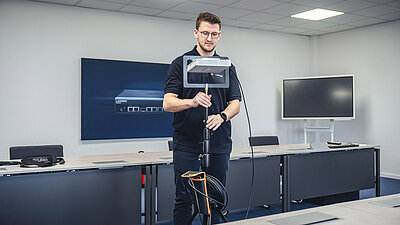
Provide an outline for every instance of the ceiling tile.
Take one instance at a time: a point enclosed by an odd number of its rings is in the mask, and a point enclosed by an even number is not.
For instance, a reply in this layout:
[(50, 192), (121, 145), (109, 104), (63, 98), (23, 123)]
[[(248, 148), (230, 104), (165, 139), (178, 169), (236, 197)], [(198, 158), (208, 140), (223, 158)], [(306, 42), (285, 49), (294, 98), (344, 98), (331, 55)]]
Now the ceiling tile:
[(242, 9), (245, 9), (257, 11), (263, 10), (277, 5), (282, 4), (282, 2), (280, 2), (272, 0), (241, 0), (241, 1), (234, 3), (229, 6)]
[(74, 5), (80, 1), (81, 0), (34, 0), (32, 1), (46, 2), (60, 4), (70, 5)]
[(264, 12), (275, 14), (283, 15), (286, 16), (290, 16), (299, 13), (307, 11), (313, 9), (312, 7), (302, 6), (289, 3), (285, 3), (280, 5), (272, 7), (263, 11)]
[(195, 18), (197, 18), (198, 15), (196, 14), (185, 13), (173, 11), (164, 11), (156, 15), (160, 17), (161, 17), (177, 19), (188, 20)]
[(333, 25), (334, 25), (334, 24), (318, 21), (309, 21), (309, 22), (296, 26), (298, 28), (304, 28), (313, 30), (317, 30), (323, 28), (329, 27)]
[(388, 3), (387, 4), (387, 5), (396, 7), (400, 8), (400, 0), (398, 0)]
[(103, 0), (101, 1), (112, 2), (117, 3), (128, 4), (133, 1), (131, 0)]
[[(223, 26), (226, 22), (233, 20), (229, 18), (220, 17), (220, 19)], [(197, 19), (197, 18), (196, 17), (196, 19)]]
[(337, 16), (328, 18), (321, 20), (322, 21), (332, 23), (340, 24), (344, 24), (348, 23), (353, 22), (367, 18), (368, 17), (363, 16), (355, 15), (347, 13)]
[(131, 5), (146, 7), (161, 9), (168, 9), (179, 4), (184, 2), (184, 0), (161, 0), (163, 1), (155, 0), (136, 0), (131, 3)]
[(259, 23), (265, 23), (270, 21), (280, 19), (278, 18), (283, 18), (283, 16), (270, 14), (266, 13), (257, 12), (240, 18), (240, 20), (249, 21)]
[(193, 13), (198, 14), (201, 12), (209, 12), (221, 7), (221, 6), (214, 5), (202, 3), (194, 2), (185, 2), (175, 7), (171, 8), (171, 10), (176, 11), (187, 13)]
[(383, 19), (390, 21), (400, 19), (400, 11), (398, 12), (392, 13), (380, 16), (379, 16), (376, 18)]
[(293, 3), (305, 6), (309, 6), (315, 8), (321, 7), (338, 2), (343, 0), (294, 0), (290, 2)]
[(220, 17), (228, 18), (232, 19), (236, 19), (240, 17), (248, 15), (252, 13), (253, 13), (253, 11), (240, 9), (228, 7), (224, 7), (224, 8), (217, 9), (213, 11), (211, 11)]
[(231, 20), (227, 22), (222, 25), (231, 26), (245, 28), (249, 28), (254, 26), (258, 24), (256, 23), (246, 21), (236, 20)]
[(387, 3), (392, 1), (394, 0), (368, 0), (371, 1), (379, 3)]
[(290, 27), (288, 28), (286, 28), (278, 30), (278, 32), (282, 32), (294, 34), (299, 34), (304, 32), (308, 30), (304, 29)]
[(162, 12), (162, 10), (150, 8), (143, 7), (130, 5), (128, 5), (118, 10), (118, 11), (130, 13), (145, 15), (155, 15), (161, 12)]
[[(325, 33), (330, 33), (400, 19), (400, 0), (30, 0), (37, 1), (68, 5), (74, 5), (84, 7), (116, 11), (174, 19), (195, 21), (199, 12), (206, 11), (212, 12), (221, 17), (223, 25), (261, 30), (275, 31), (303, 35), (319, 35)], [(312, 9), (318, 7), (340, 11), (342, 11), (346, 14), (335, 17), (329, 18), (319, 21), (312, 21), (289, 17), (291, 15)]]
[(259, 24), (251, 28), (254, 29), (267, 30), (272, 31), (285, 28), (286, 27), (276, 25), (266, 24)]
[(78, 6), (91, 8), (107, 10), (117, 10), (124, 6), (124, 4), (109, 2), (102, 1), (96, 0), (82, 0), (76, 5)]
[(321, 35), (327, 33), (326, 31), (318, 31), (314, 30), (310, 30), (308, 31), (302, 32), (301, 34), (310, 36)]
[(269, 24), (285, 26), (289, 27), (296, 26), (303, 24), (309, 21), (301, 19), (289, 17), (285, 17), (285, 18), (269, 22)]
[(348, 0), (344, 1), (329, 5), (324, 7), (324, 9), (328, 9), (343, 12), (349, 12), (362, 9), (376, 5), (378, 4), (376, 3), (367, 1), (359, 0)]
[(355, 22), (350, 23), (346, 24), (348, 25), (356, 27), (361, 27), (369, 25), (381, 23), (386, 21), (384, 20), (373, 18), (368, 18), (366, 19)]
[(226, 6), (239, 0), (192, 0), (196, 2), (208, 3), (217, 5)]
[(344, 25), (336, 25), (329, 27), (321, 29), (321, 30), (329, 32), (335, 32), (342, 31), (354, 28), (355, 27)]
[(375, 17), (395, 12), (400, 11), (400, 9), (395, 7), (384, 5), (380, 5), (376, 6), (360, 10), (355, 11), (351, 12), (358, 15), (368, 16), (371, 17)]

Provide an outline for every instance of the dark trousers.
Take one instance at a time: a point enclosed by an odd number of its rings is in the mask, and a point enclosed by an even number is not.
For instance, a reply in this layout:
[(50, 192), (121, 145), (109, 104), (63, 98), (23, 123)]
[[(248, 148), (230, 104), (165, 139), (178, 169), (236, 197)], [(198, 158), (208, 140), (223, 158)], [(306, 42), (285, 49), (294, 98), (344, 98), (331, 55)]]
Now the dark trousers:
[[(199, 171), (201, 166), (201, 161), (199, 158), (199, 154), (181, 151), (174, 150), (173, 155), (173, 162), (174, 168), (176, 189), (175, 194), (175, 203), (173, 213), (173, 217), (174, 225), (187, 225), (193, 213), (192, 210), (192, 200), (193, 198), (190, 186), (189, 186), (187, 178), (182, 178), (181, 175), (188, 171)], [(209, 174), (217, 178), (224, 186), (226, 183), (226, 175), (229, 165), (230, 154), (210, 154), (210, 161)], [(212, 223), (219, 223), (220, 221), (219, 215), (212, 214)]]

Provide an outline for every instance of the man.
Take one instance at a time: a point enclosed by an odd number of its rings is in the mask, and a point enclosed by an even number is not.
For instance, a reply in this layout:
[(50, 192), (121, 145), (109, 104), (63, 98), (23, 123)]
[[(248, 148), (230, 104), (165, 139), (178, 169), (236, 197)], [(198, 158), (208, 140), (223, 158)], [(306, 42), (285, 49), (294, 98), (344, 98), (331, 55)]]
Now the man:
[[(176, 188), (175, 199), (175, 203), (173, 216), (174, 224), (179, 225), (186, 225), (189, 221), (192, 215), (192, 204), (190, 187), (186, 178), (180, 176), (187, 171), (199, 171), (201, 163), (199, 156), (203, 151), (202, 147), (204, 124), (204, 115), (205, 107), (209, 107), (209, 117), (205, 123), (207, 128), (211, 130), (210, 145), (210, 161), (209, 174), (217, 178), (225, 185), (226, 178), (226, 174), (229, 164), (230, 153), (232, 149), (231, 130), (230, 120), (239, 113), (241, 97), (236, 75), (235, 67), (232, 65), (229, 70), (230, 87), (225, 89), (210, 88), (209, 95), (204, 93), (204, 89), (196, 88), (183, 88), (183, 56), (176, 58), (171, 64), (166, 79), (165, 93), (163, 106), (165, 111), (174, 112), (173, 131), (173, 158)], [(215, 48), (221, 36), (221, 22), (218, 16), (205, 12), (200, 13), (196, 21), (196, 28), (194, 31), (194, 35), (197, 40), (197, 45), (190, 51), (183, 55), (205, 56), (217, 56)], [(217, 216), (213, 216), (213, 221), (218, 221)]]

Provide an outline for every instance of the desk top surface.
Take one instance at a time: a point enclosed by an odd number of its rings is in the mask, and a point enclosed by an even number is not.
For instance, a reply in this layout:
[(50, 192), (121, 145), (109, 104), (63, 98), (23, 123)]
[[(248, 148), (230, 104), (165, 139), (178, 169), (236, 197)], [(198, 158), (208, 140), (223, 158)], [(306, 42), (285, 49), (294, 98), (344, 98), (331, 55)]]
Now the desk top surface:
[[(5, 175), (48, 172), (93, 169), (107, 169), (124, 167), (129, 166), (158, 165), (156, 164), (168, 164), (172, 163), (172, 151), (167, 151), (163, 152), (155, 152), (135, 153), (119, 154), (97, 155), (73, 157), (65, 157), (65, 164), (39, 168), (22, 168), (17, 165), (13, 166), (0, 166), (0, 176)], [(349, 151), (377, 148), (380, 146), (372, 145), (361, 145), (357, 147), (329, 149), (325, 143), (316, 143), (314, 144), (299, 144), (281, 145), (257, 146), (253, 148), (255, 158), (262, 158), (267, 157), (287, 155), (308, 154), (326, 152)], [(233, 148), (231, 155), (231, 160), (245, 159), (251, 157), (251, 147), (243, 147), (241, 148)]]
[[(398, 225), (400, 220), (400, 207), (393, 207), (376, 204), (378, 202), (391, 199), (400, 202), (400, 194), (393, 195), (374, 198), (360, 200), (319, 207), (308, 209), (283, 213), (267, 216), (244, 220), (227, 223), (225, 225), (239, 225), (243, 224), (250, 225), (270, 225), (285, 224), (283, 223), (278, 223), (285, 219), (296, 218), (300, 218), (303, 216), (307, 216), (313, 213), (318, 213), (323, 214), (337, 218), (337, 219), (329, 221), (323, 223), (335, 225), (349, 224), (354, 225), (374, 225), (378, 224), (393, 225)], [(296, 224), (292, 222), (287, 224)]]

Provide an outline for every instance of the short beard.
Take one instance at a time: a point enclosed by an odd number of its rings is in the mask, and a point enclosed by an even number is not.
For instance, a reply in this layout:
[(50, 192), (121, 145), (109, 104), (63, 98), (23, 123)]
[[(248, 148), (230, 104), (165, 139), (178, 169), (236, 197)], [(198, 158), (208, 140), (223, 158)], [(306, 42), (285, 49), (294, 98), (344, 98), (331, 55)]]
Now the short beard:
[(205, 48), (199, 43), (200, 48), (204, 51), (206, 52), (210, 52), (214, 51), (214, 50), (216, 46), (215, 46), (210, 50), (209, 50)]

